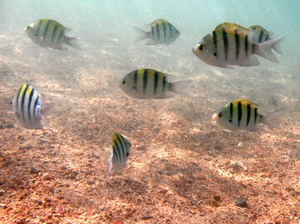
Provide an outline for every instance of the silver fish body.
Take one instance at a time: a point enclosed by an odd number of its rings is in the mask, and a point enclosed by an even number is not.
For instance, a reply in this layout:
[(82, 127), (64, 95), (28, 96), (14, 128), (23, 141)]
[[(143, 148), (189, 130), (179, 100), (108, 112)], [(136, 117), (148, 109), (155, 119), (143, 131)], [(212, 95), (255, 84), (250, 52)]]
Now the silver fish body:
[(130, 152), (131, 143), (122, 135), (117, 132), (113, 134), (112, 138), (113, 140), (110, 149), (110, 154), (104, 161), (104, 163), (108, 166), (106, 174), (106, 176), (109, 176), (112, 170), (113, 170), (115, 174), (118, 170), (125, 168)]
[(261, 131), (262, 129), (261, 124), (265, 124), (274, 127), (278, 127), (278, 117), (282, 114), (282, 110), (277, 112), (268, 114), (264, 116), (260, 114), (258, 110), (259, 110), (260, 106), (250, 101), (242, 99), (238, 99), (228, 104), (221, 108), (221, 110), (213, 115), (213, 120), (217, 121), (221, 126), (225, 128), (235, 132), (252, 131)]
[(53, 20), (47, 19), (40, 19), (28, 26), (24, 29), (26, 33), (33, 42), (45, 48), (52, 49), (68, 50), (67, 49), (67, 47), (63, 45), (68, 45), (80, 50), (78, 46), (73, 43), (73, 41), (79, 39), (78, 37), (69, 37), (65, 36), (65, 32), (68, 28), (65, 27), (59, 23)]
[(119, 86), (124, 92), (130, 96), (135, 98), (146, 99), (159, 99), (168, 98), (173, 96), (171, 92), (183, 93), (184, 91), (191, 82), (189, 80), (170, 83), (167, 78), (172, 76), (152, 69), (142, 68), (144, 69), (139, 69), (131, 72), (126, 75), (120, 82)]
[(167, 20), (161, 19), (155, 21), (150, 24), (151, 30), (148, 32), (142, 30), (136, 27), (133, 27), (136, 32), (137, 32), (138, 36), (135, 40), (134, 42), (137, 42), (147, 38), (149, 38), (149, 40), (145, 43), (148, 45), (166, 44), (166, 45), (171, 43), (175, 41), (180, 35), (180, 32), (170, 23)]
[(48, 105), (41, 105), (42, 97), (31, 85), (25, 84), (23, 85), (22, 85), (12, 102), (13, 110), (17, 118), (21, 125), (22, 126), (29, 129), (39, 129), (43, 128), (42, 123), (41, 125), (41, 120), (44, 120), (45, 124), (49, 127), (48, 122), (46, 116), (54, 106), (54, 102)]
[(252, 39), (255, 38), (257, 32), (253, 30), (250, 30), (236, 24), (232, 23), (223, 23), (216, 27), (214, 31), (206, 35), (192, 50), (193, 53), (200, 59), (210, 65), (228, 68), (232, 68), (231, 65), (248, 66), (254, 66), (260, 64), (256, 56), (258, 55), (267, 59), (274, 62), (278, 63), (279, 61), (273, 53), (271, 49), (281, 44), (285, 37), (280, 37), (260, 43), (253, 43)]

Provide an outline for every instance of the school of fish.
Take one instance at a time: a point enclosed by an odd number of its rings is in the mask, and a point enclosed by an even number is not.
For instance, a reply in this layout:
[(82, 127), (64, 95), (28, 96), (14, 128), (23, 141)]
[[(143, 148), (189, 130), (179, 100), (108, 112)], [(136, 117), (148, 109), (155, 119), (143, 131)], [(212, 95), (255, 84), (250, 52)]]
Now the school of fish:
[[(260, 64), (256, 55), (260, 56), (277, 63), (279, 62), (272, 50), (282, 55), (280, 45), (284, 39), (284, 37), (273, 38), (273, 33), (258, 25), (250, 26), (248, 29), (234, 23), (225, 22), (219, 25), (210, 33), (205, 36), (192, 50), (195, 55), (204, 62), (209, 65), (230, 68), (235, 65), (242, 66), (254, 66)], [(149, 68), (141, 68), (130, 72), (121, 79), (118, 85), (128, 96), (139, 99), (165, 99), (173, 96), (173, 93), (185, 93), (192, 80), (175, 81), (177, 82), (170, 81), (174, 76)], [(278, 118), (282, 115), (282, 111), (262, 115), (259, 111), (260, 106), (246, 99), (239, 99), (227, 104), (220, 109), (217, 113), (213, 114), (212, 119), (226, 129), (234, 132), (257, 131), (262, 131), (262, 123), (274, 127), (278, 127)], [(46, 104), (43, 96), (30, 84), (22, 84), (12, 102), (13, 110), (19, 122), (24, 128), (33, 129), (43, 129), (42, 120), (49, 129), (49, 124), (46, 116), (54, 107), (54, 103)], [(44, 48), (51, 49), (67, 50), (66, 44), (78, 50), (82, 50), (74, 41), (78, 40), (78, 37), (67, 37), (64, 32), (69, 29), (54, 20), (48, 19), (40, 19), (29, 25), (24, 29), (26, 33), (33, 42)], [(146, 45), (168, 45), (172, 43), (180, 36), (180, 32), (170, 23), (162, 18), (150, 23), (150, 31), (148, 32), (133, 26), (138, 35), (134, 42), (137, 42), (148, 38)], [(103, 161), (107, 166), (106, 176), (108, 177), (112, 172), (116, 173), (121, 169), (125, 168), (130, 152), (131, 143), (122, 134), (115, 132), (112, 137), (113, 141), (109, 150), (109, 156)]]

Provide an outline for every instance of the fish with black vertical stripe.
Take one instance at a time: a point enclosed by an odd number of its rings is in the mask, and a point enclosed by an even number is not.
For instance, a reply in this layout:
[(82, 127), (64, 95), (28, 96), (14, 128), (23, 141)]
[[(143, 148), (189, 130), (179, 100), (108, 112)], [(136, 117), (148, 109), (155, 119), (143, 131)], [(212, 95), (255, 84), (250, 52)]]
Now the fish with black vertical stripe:
[(174, 82), (172, 83), (167, 80), (174, 77), (174, 76), (163, 73), (152, 69), (143, 68), (141, 69), (135, 70), (129, 73), (120, 81), (119, 86), (125, 93), (132, 97), (142, 99), (161, 99), (168, 98), (173, 96), (172, 92), (180, 93), (184, 93), (186, 88), (190, 85), (191, 81), (189, 80)]
[(36, 90), (32, 85), (23, 84), (17, 93), (12, 102), (13, 110), (18, 120), (23, 127), (30, 129), (42, 129), (43, 127), (41, 121), (42, 119), (48, 128), (49, 127), (49, 123), (46, 117), (49, 112), (53, 109), (55, 103), (51, 103), (47, 105), (42, 105), (43, 97)]
[(259, 43), (255, 40), (257, 37), (257, 30), (250, 30), (239, 25), (232, 23), (224, 23), (217, 26), (215, 30), (205, 36), (191, 51), (200, 59), (206, 63), (213, 66), (217, 66), (227, 68), (234, 68), (230, 65), (249, 66), (256, 66), (260, 63), (255, 55), (258, 55), (267, 59), (273, 62), (280, 63), (276, 57), (273, 53), (272, 50), (280, 45), (284, 39), (284, 37), (279, 37), (272, 39)]
[(81, 50), (80, 47), (75, 44), (74, 41), (79, 39), (79, 37), (69, 37), (65, 36), (65, 30), (70, 30), (59, 23), (53, 20), (49, 19), (40, 19), (29, 25), (24, 29), (26, 33), (33, 42), (45, 48), (50, 49), (56, 49), (65, 50), (69, 49), (64, 45), (68, 45), (78, 50)]
[(159, 19), (149, 24), (151, 28), (152, 29), (148, 32), (145, 31), (133, 26), (134, 30), (136, 31), (138, 35), (134, 42), (136, 42), (149, 38), (149, 39), (146, 43), (146, 45), (154, 45), (163, 44), (167, 45), (173, 42), (180, 36), (180, 32), (170, 23), (167, 20), (163, 19)]
[(218, 124), (225, 128), (235, 132), (254, 131), (259, 131), (263, 130), (262, 124), (268, 125), (272, 127), (278, 127), (278, 120), (279, 116), (281, 116), (283, 112), (279, 111), (265, 115), (261, 115), (258, 111), (260, 106), (250, 101), (243, 99), (239, 99), (227, 104), (218, 112), (213, 115), (213, 120), (217, 121)]
[[(256, 25), (252, 25), (254, 26), (249, 27), (249, 30), (254, 31), (252, 39), (252, 42), (253, 44), (260, 43), (273, 39), (273, 32), (268, 31), (264, 28), (262, 26)], [(275, 45), (273, 48), (276, 52), (282, 55), (282, 51), (279, 45)]]
[(121, 134), (117, 132), (113, 134), (112, 139), (113, 140), (111, 146), (109, 150), (110, 154), (103, 162), (108, 166), (107, 169), (106, 174), (107, 178), (113, 170), (115, 174), (118, 170), (125, 168), (130, 152), (131, 143), (122, 135)]

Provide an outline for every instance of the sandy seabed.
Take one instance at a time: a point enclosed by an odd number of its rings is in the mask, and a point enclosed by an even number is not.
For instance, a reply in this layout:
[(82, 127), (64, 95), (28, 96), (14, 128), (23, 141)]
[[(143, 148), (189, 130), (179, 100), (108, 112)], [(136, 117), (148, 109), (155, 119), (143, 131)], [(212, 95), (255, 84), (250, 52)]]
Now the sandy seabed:
[[(255, 72), (245, 80), (237, 76), (238, 69), (232, 70), (233, 76), (229, 78), (214, 68), (206, 65), (211, 75), (200, 74), (178, 78), (183, 79), (189, 78), (194, 81), (187, 95), (176, 95), (172, 98), (161, 100), (138, 100), (129, 97), (116, 87), (118, 79), (134, 69), (125, 66), (118, 60), (104, 62), (99, 66), (96, 56), (115, 57), (108, 53), (109, 49), (98, 52), (94, 55), (82, 53), (81, 63), (73, 62), (72, 55), (62, 51), (64, 55), (55, 60), (47, 55), (48, 51), (32, 45), (36, 51), (28, 51), (26, 59), (19, 56), (26, 53), (11, 43), (17, 40), (5, 40), (1, 48), (0, 76), (1, 80), (0, 110), (0, 219), (2, 223), (146, 223), (300, 223), (300, 139), (299, 124), (300, 108), (298, 98), (299, 80), (292, 77), (282, 83), (275, 63), (273, 69), (262, 72)], [(270, 109), (284, 108), (285, 112), (281, 119), (281, 127), (277, 129), (266, 127), (263, 132), (238, 134), (227, 131), (211, 121), (211, 115), (225, 103), (247, 96), (247, 86), (253, 101), (263, 95), (259, 103), (264, 103)], [(50, 121), (50, 129), (36, 130), (28, 130), (20, 127), (11, 109), (10, 103), (18, 88), (25, 82), (33, 83), (39, 91), (47, 96), (47, 102), (56, 102), (56, 107), (48, 117)], [(103, 161), (102, 151), (111, 144), (111, 136), (116, 131), (126, 135), (131, 142), (133, 155), (129, 158), (126, 168), (106, 179)], [(234, 204), (240, 198), (246, 199), (247, 207), (241, 207)], [(288, 86), (286, 92), (277, 94), (278, 89)], [(235, 83), (244, 83), (242, 93)], [(264, 74), (272, 72), (276, 75), (262, 78)], [(35, 58), (45, 58), (34, 63)], [(192, 62), (185, 69), (192, 69)], [(286, 76), (290, 67), (286, 65)], [(261, 91), (253, 91), (254, 86)], [(52, 64), (46, 63), (49, 58)], [(55, 51), (49, 51), (53, 56)], [(229, 90), (224, 94), (224, 88)]]

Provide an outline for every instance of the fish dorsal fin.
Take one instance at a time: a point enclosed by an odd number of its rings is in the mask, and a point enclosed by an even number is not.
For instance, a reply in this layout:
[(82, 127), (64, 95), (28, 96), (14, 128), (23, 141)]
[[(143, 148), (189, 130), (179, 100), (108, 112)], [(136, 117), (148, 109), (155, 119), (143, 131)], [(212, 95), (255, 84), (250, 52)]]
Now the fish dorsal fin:
[(143, 75), (145, 70), (147, 70), (148, 74), (148, 75), (152, 76), (156, 73), (158, 73), (160, 77), (161, 75), (162, 77), (164, 76), (166, 77), (166, 81), (169, 82), (171, 81), (172, 82), (176, 80), (177, 78), (177, 76), (170, 74), (169, 74), (162, 72), (152, 69), (148, 68), (141, 68), (143, 69), (139, 69), (139, 75), (143, 76), (141, 75)]
[(266, 29), (258, 25), (254, 25), (250, 27), (249, 26), (249, 30), (256, 30), (261, 31), (261, 30), (265, 33), (269, 33)]
[(158, 19), (149, 24), (150, 25), (152, 26), (153, 25), (157, 23), (159, 23), (159, 24), (163, 22), (167, 23), (169, 22), (164, 19)]
[(50, 19), (48, 20), (51, 21), (53, 25), (56, 24), (60, 26), (62, 26), (60, 27), (64, 30), (73, 30), (64, 26), (58, 22), (54, 20)]
[(248, 29), (239, 25), (234, 23), (225, 22), (221, 24), (216, 27), (215, 30), (217, 33), (218, 31), (222, 32), (224, 28), (227, 32), (229, 31), (231, 31), (238, 30), (240, 32), (245, 32), (245, 33), (249, 31)]
[(239, 104), (237, 103), (241, 102), (242, 106), (248, 106), (246, 105), (250, 104), (251, 108), (261, 108), (261, 106), (252, 102), (248, 100), (243, 99), (240, 99), (233, 101), (233, 104)]

